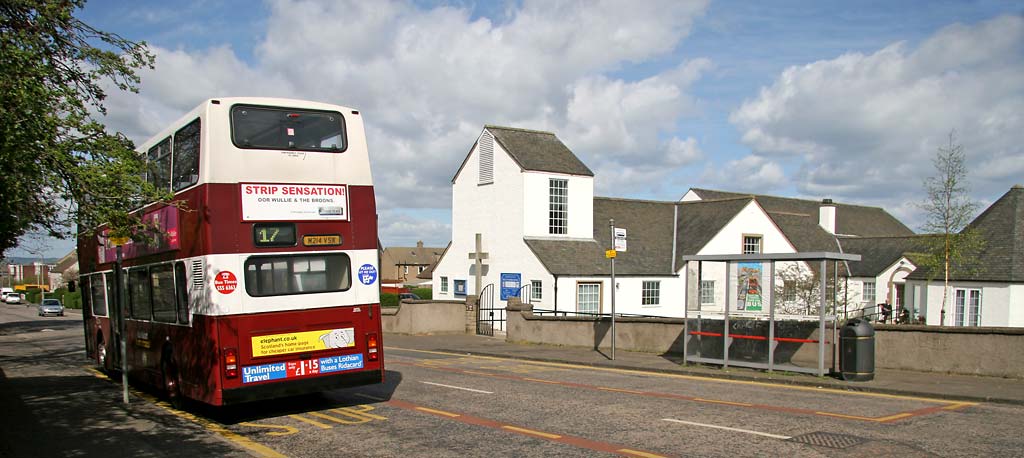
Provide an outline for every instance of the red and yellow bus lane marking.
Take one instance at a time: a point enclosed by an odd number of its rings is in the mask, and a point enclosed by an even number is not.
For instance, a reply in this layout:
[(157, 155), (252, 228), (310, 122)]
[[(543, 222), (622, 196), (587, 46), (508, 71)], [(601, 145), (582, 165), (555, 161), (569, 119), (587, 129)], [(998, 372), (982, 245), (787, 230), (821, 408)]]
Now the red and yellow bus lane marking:
[[(443, 359), (430, 359), (413, 362), (393, 361), (392, 364), (403, 364), (450, 372), (482, 376), (501, 379), (558, 385), (566, 387), (628, 394), (684, 401), (707, 403), (796, 414), (822, 416), (850, 420), (883, 423), (892, 423), (915, 417), (974, 406), (979, 403), (877, 393), (844, 390), (840, 389), (779, 384), (764, 382), (721, 379), (704, 376), (697, 376), (644, 371), (536, 361), (527, 364), (545, 367), (553, 366), (565, 370), (569, 369), (608, 372), (621, 374), (650, 376), (716, 383), (736, 384), (785, 390), (808, 391), (816, 393), (867, 397), (905, 401), (921, 402), (940, 405), (875, 417), (854, 415), (808, 409), (702, 398), (668, 393), (633, 390), (519, 376), (510, 374), (480, 371), (442, 365)], [(487, 361), (489, 366), (481, 369), (505, 370), (497, 362), (506, 362), (511, 360), (489, 356), (471, 356), (459, 355), (459, 365), (464, 365), (472, 358)], [(397, 350), (442, 355), (455, 355), (452, 353), (433, 351), (399, 348), (394, 348)], [(526, 365), (516, 360), (516, 367)], [(424, 361), (431, 361), (430, 365), (420, 364)]]
[(616, 454), (624, 456), (629, 456), (649, 458), (660, 458), (666, 455), (633, 449), (610, 443), (591, 440), (586, 438), (535, 430), (471, 415), (446, 411), (422, 406), (404, 401), (393, 399), (385, 402), (387, 405), (407, 410), (424, 413), (438, 417), (471, 425), (480, 426), (541, 439), (595, 451)]

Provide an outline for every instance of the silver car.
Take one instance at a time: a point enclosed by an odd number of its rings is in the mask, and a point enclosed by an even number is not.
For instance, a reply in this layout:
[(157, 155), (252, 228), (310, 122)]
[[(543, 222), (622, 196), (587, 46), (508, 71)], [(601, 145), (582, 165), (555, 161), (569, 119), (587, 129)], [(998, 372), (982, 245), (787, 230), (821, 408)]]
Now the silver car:
[(59, 299), (43, 299), (42, 303), (38, 307), (38, 316), (45, 316), (50, 315), (63, 316), (64, 314), (64, 308)]

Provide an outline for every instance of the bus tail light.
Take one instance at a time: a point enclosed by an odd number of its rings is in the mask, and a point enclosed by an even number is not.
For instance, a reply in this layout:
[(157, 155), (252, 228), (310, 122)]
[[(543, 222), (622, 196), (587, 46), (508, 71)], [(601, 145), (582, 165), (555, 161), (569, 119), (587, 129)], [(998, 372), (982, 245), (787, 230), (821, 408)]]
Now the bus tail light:
[(367, 345), (368, 361), (377, 361), (379, 357), (378, 348), (378, 339), (376, 333), (372, 333), (367, 335)]
[(238, 378), (238, 367), (237, 350), (233, 348), (226, 348), (224, 351), (224, 366), (226, 378)]

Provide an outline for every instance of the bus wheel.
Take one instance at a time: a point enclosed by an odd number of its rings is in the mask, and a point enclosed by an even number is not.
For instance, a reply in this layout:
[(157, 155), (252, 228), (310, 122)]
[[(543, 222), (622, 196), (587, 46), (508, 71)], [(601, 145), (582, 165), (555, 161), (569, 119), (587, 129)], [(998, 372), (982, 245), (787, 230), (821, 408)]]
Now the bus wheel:
[(162, 373), (164, 385), (164, 393), (169, 403), (176, 409), (182, 410), (183, 406), (183, 398), (181, 395), (177, 368), (170, 359), (170, 355), (168, 354), (163, 358), (162, 369)]

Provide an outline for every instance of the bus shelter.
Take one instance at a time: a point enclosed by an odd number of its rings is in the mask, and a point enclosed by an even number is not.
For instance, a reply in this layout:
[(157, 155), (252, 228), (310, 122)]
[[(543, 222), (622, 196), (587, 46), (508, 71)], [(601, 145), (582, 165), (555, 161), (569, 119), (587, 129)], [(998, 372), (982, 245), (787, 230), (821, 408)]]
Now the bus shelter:
[(860, 261), (861, 255), (830, 252), (724, 255), (694, 255), (684, 256), (687, 291), (685, 298), (683, 353), (685, 363), (705, 363), (763, 369), (808, 373), (824, 376), (827, 368), (834, 368), (839, 311), (844, 308), (848, 296), (839, 274), (847, 261)]

